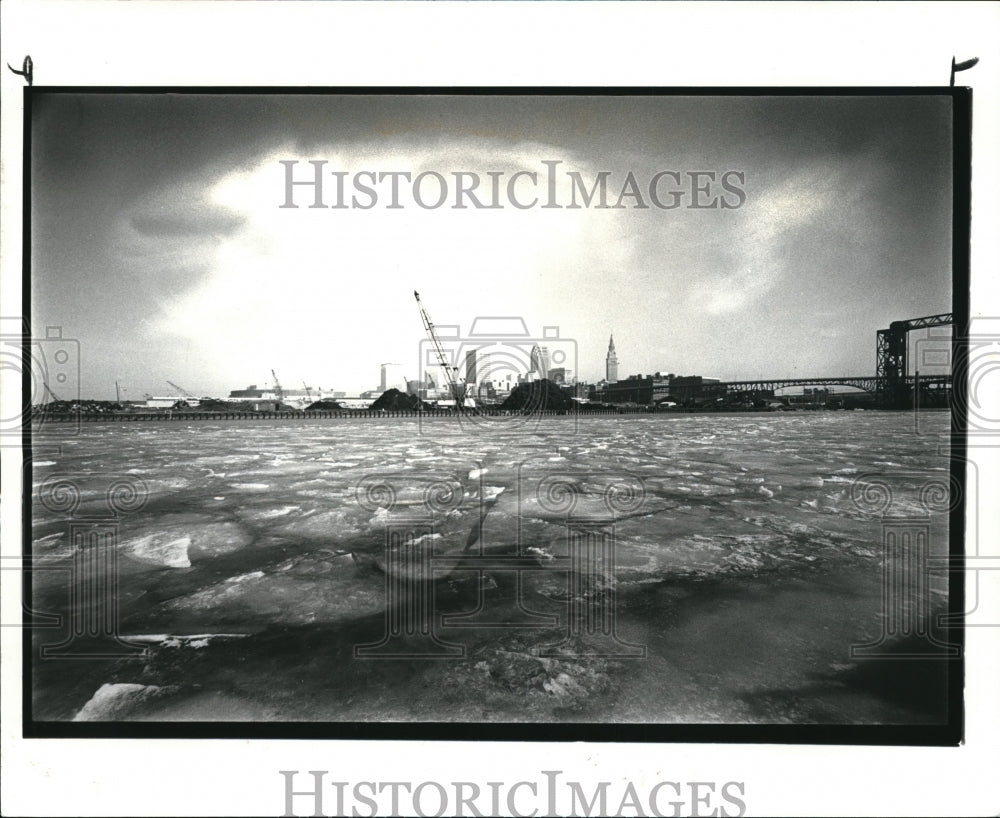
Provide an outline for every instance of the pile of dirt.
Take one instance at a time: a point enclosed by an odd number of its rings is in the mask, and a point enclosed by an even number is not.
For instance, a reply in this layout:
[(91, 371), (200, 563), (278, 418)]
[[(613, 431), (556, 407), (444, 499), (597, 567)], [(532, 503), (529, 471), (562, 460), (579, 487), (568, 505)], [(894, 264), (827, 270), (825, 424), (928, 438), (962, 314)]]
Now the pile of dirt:
[(431, 408), (427, 403), (421, 401), (416, 395), (406, 394), (395, 388), (389, 388), (369, 407), (373, 410), (398, 411), (416, 411)]
[(305, 411), (335, 411), (343, 409), (343, 406), (335, 400), (331, 399), (323, 399), (306, 406)]
[(575, 401), (560, 388), (558, 384), (548, 379), (542, 379), (536, 381), (520, 384), (515, 387), (501, 406), (501, 409), (519, 411), (562, 411), (573, 410), (576, 406)]

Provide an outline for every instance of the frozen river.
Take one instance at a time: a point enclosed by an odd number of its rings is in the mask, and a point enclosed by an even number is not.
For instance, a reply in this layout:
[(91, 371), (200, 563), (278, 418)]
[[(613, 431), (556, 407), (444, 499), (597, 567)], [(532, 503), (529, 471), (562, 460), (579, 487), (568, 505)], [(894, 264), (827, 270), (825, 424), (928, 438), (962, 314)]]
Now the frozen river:
[[(550, 418), (517, 427), (497, 422), (461, 425), (448, 418), (86, 424), (35, 455), (32, 540), (36, 564), (58, 569), (75, 565), (70, 525), (113, 531), (105, 545), (116, 555), (117, 612), (107, 613), (124, 642), (145, 650), (138, 658), (49, 658), (33, 663), (33, 713), (38, 720), (511, 721), (707, 723), (922, 723), (943, 721), (943, 683), (936, 663), (916, 686), (896, 663), (850, 656), (851, 645), (875, 642), (887, 626), (882, 596), (884, 513), (926, 523), (932, 555), (947, 552), (947, 501), (934, 486), (947, 483), (947, 413), (927, 414), (917, 435), (909, 413), (852, 412)], [(66, 644), (54, 654), (93, 652), (87, 639), (71, 632), (88, 601), (84, 574), (46, 569), (35, 574), (34, 609), (64, 615), (65, 627), (34, 631), (35, 646)], [(946, 605), (944, 575), (929, 575), (926, 600), (908, 600), (903, 616), (929, 616)], [(109, 528), (108, 489), (117, 483), (119, 516)]]

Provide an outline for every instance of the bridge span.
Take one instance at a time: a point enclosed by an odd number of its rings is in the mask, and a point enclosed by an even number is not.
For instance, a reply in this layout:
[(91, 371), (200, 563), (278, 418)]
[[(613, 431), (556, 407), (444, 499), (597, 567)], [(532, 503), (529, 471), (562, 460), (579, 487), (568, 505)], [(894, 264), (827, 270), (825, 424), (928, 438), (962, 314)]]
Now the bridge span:
[[(756, 392), (773, 392), (786, 387), (799, 386), (849, 386), (876, 395), (881, 394), (879, 376), (864, 375), (862, 376), (817, 377), (782, 379), (768, 379), (721, 382), (718, 387), (727, 393)], [(919, 376), (920, 389), (947, 389), (951, 387), (952, 377), (948, 375)], [(912, 389), (918, 380), (915, 375), (897, 379), (897, 384)]]
[(823, 378), (761, 379), (757, 380), (723, 382), (718, 385), (728, 393), (749, 392), (773, 392), (786, 387), (797, 386), (850, 386), (874, 394), (877, 386), (875, 376), (847, 376)]
[(767, 379), (723, 382), (718, 386), (728, 394), (771, 392), (793, 386), (843, 386), (852, 387), (874, 395), (879, 404), (886, 408), (905, 408), (920, 400), (921, 395), (939, 395), (943, 392), (950, 393), (952, 386), (952, 375), (909, 375), (908, 335), (911, 331), (954, 325), (955, 319), (951, 312), (892, 322), (888, 328), (876, 331), (876, 371), (874, 375), (815, 378)]

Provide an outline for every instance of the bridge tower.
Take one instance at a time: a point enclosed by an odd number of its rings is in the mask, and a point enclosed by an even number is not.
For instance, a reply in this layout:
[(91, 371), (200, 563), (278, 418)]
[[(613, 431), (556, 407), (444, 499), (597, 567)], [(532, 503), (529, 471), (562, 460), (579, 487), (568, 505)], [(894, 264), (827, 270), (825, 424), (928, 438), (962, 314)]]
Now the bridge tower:
[(889, 328), (877, 330), (876, 349), (876, 398), (880, 406), (887, 408), (906, 408), (912, 405), (912, 385), (909, 380), (907, 352), (908, 346), (908, 333), (912, 330), (954, 324), (953, 314), (949, 313), (914, 319), (895, 321), (890, 324)]

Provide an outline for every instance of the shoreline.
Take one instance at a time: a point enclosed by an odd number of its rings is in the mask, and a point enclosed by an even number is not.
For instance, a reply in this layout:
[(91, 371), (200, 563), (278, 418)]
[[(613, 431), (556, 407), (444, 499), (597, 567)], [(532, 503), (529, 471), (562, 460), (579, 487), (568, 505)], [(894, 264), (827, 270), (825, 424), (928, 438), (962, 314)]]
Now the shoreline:
[(793, 413), (863, 412), (894, 413), (905, 412), (951, 412), (950, 407), (929, 407), (897, 409), (889, 408), (876, 408), (828, 409), (824, 407), (773, 409), (720, 409), (686, 408), (663, 410), (654, 410), (644, 407), (624, 407), (613, 409), (598, 409), (583, 411), (551, 410), (529, 411), (478, 411), (461, 413), (450, 410), (415, 411), (353, 410), (328, 411), (212, 412), (178, 412), (90, 413), (47, 415), (31, 418), (33, 428), (54, 424), (154, 422), (177, 421), (264, 420), (336, 420), (371, 419), (504, 418), (547, 418), (564, 417), (577, 419), (589, 417), (630, 416), (637, 415), (663, 417), (693, 414), (719, 416), (748, 415), (779, 415)]

